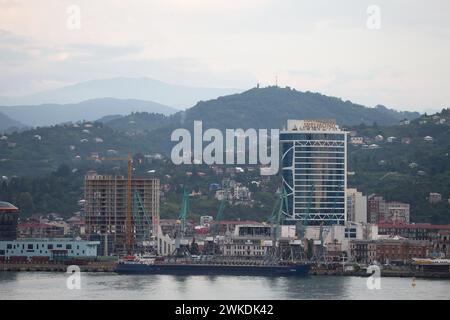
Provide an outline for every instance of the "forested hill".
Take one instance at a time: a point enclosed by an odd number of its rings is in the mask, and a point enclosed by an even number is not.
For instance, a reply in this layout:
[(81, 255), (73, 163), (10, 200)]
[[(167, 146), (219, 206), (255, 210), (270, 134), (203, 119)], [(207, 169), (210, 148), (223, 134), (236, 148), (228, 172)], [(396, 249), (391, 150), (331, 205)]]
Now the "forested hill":
[(302, 92), (291, 88), (268, 87), (264, 88), (255, 88), (239, 94), (226, 96), (213, 100), (198, 103), (181, 116), (188, 123), (194, 120), (202, 120), (207, 123), (207, 127), (226, 128), (281, 128), (286, 125), (286, 119), (335, 119), (339, 125), (356, 125), (362, 123), (368, 124), (391, 125), (396, 124), (404, 118), (411, 119), (417, 118), (421, 114), (414, 112), (398, 112), (381, 106), (370, 108), (334, 97), (326, 96), (319, 93)]
[[(421, 115), (416, 112), (399, 112), (380, 105), (374, 108), (370, 108), (337, 98), (310, 92), (303, 92), (288, 88), (272, 87), (254, 88), (239, 94), (230, 95), (207, 101), (200, 101), (193, 107), (155, 122), (155, 118), (144, 114), (136, 114), (114, 121), (114, 127), (126, 131), (146, 131), (157, 128), (159, 133), (166, 135), (176, 128), (180, 127), (192, 128), (193, 121), (202, 120), (204, 127), (221, 129), (232, 128), (281, 128), (286, 125), (287, 119), (335, 119), (339, 125), (357, 125), (363, 123), (367, 124), (390, 125), (397, 124), (400, 120), (417, 118)], [(131, 120), (133, 125), (129, 126)]]

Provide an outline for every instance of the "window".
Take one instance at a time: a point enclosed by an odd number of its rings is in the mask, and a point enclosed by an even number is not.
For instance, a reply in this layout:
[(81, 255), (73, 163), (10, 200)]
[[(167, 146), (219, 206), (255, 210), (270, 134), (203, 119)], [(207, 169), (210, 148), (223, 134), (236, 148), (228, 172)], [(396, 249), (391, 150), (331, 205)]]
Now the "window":
[(53, 244), (48, 244), (47, 248), (49, 249), (47, 250), (52, 250), (53, 248)]
[(71, 244), (67, 244), (66, 247), (66, 249), (72, 249), (72, 248)]
[(31, 250), (33, 249), (33, 244), (28, 244), (27, 247), (30, 251)]
[(12, 249), (12, 244), (7, 244), (7, 249)]
[(58, 248), (62, 248), (62, 244), (57, 244), (56, 247)]

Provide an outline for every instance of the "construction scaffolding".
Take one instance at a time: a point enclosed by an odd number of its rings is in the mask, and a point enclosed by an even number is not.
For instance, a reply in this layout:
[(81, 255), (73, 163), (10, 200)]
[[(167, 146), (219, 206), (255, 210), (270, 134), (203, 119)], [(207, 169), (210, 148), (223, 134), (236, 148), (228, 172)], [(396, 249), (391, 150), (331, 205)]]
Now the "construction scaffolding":
[[(107, 234), (111, 236), (113, 240), (114, 248), (113, 252), (117, 254), (124, 253), (131, 250), (127, 246), (133, 245), (133, 250), (136, 245), (136, 240), (142, 240), (142, 237), (151, 234), (156, 235), (156, 231), (158, 230), (160, 206), (159, 200), (160, 184), (159, 179), (151, 178), (132, 178), (130, 187), (127, 177), (121, 176), (112, 176), (91, 174), (85, 177), (85, 198), (86, 202), (85, 207), (86, 231), (88, 235), (103, 235)], [(127, 222), (130, 205), (134, 213), (131, 219), (131, 226)], [(146, 218), (151, 216), (151, 220)], [(130, 191), (132, 196), (129, 198)]]

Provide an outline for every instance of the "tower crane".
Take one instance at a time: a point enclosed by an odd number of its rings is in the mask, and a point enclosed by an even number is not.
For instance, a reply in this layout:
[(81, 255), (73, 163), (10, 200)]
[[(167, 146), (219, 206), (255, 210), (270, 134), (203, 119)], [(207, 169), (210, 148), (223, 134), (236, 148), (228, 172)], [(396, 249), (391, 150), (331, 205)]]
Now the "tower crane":
[(183, 188), (183, 192), (182, 203), (180, 212), (179, 216), (180, 226), (180, 232), (181, 238), (184, 238), (186, 231), (186, 221), (188, 213), (189, 207), (189, 195), (186, 188), (184, 186)]

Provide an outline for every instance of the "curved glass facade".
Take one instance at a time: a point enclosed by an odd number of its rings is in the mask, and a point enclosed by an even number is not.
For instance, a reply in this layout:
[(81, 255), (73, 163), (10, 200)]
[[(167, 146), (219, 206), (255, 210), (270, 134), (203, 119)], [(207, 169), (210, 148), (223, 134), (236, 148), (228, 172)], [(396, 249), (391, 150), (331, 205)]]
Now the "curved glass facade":
[(288, 220), (296, 220), (305, 221), (309, 225), (323, 225), (344, 224), (346, 217), (346, 198), (345, 193), (347, 182), (347, 139), (346, 132), (339, 130), (336, 125), (335, 130), (329, 130), (312, 132), (296, 131), (281, 131), (280, 140), (282, 156), (282, 176), (283, 184), (288, 196), (287, 206), (282, 209)]

